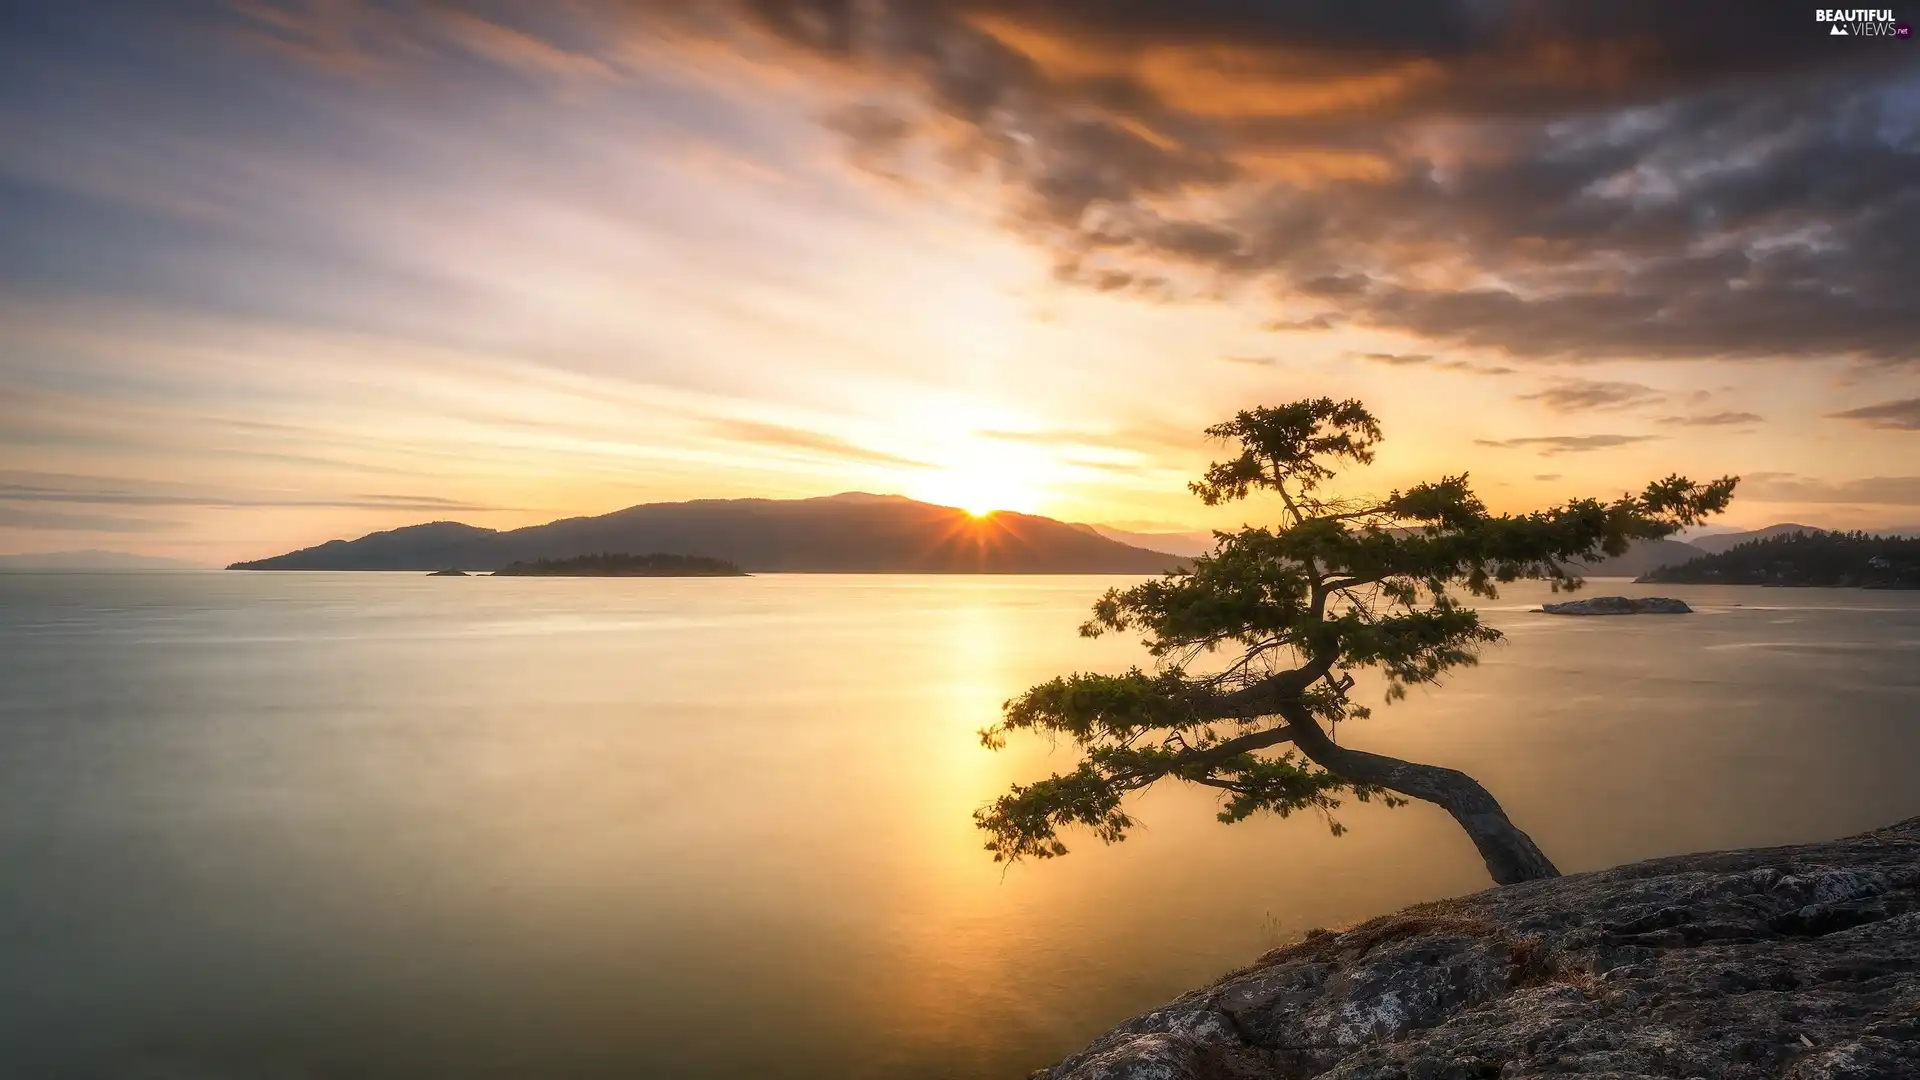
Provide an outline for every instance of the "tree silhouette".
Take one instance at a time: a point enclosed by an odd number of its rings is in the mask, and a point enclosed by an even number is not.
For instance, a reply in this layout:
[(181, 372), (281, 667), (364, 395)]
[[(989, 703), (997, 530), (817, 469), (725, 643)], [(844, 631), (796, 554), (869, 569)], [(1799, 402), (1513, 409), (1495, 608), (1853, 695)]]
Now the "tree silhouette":
[(1581, 586), (1568, 561), (1623, 553), (1631, 540), (1665, 537), (1726, 507), (1738, 478), (1698, 485), (1676, 475), (1609, 503), (1587, 498), (1519, 516), (1490, 514), (1461, 473), (1371, 501), (1327, 497), (1320, 489), (1344, 467), (1369, 464), (1382, 434), (1377, 421), (1358, 401), (1322, 398), (1242, 412), (1206, 434), (1238, 445), (1238, 455), (1213, 465), (1190, 488), (1210, 506), (1270, 491), (1281, 503), (1281, 525), (1219, 534), (1216, 549), (1186, 569), (1099, 598), (1082, 635), (1139, 630), (1156, 666), (1115, 675), (1081, 673), (1053, 679), (1005, 703), (1001, 722), (980, 732), (983, 744), (997, 750), (1014, 731), (1067, 736), (1085, 751), (1077, 769), (1013, 789), (974, 815), (997, 861), (1066, 854), (1058, 829), (1080, 824), (1108, 843), (1120, 841), (1135, 822), (1122, 807), (1126, 795), (1167, 778), (1224, 791), (1220, 820), (1233, 823), (1265, 809), (1283, 816), (1310, 808), (1330, 816), (1343, 795), (1397, 805), (1416, 798), (1445, 808), (1473, 840), (1497, 884), (1559, 876), (1552, 863), (1478, 782), (1458, 771), (1340, 747), (1324, 726), (1369, 715), (1349, 697), (1358, 670), (1375, 669), (1384, 677), (1389, 702), (1456, 667), (1475, 664), (1480, 647), (1501, 640), (1457, 594), (1494, 598), (1498, 583), (1546, 578), (1557, 591)]

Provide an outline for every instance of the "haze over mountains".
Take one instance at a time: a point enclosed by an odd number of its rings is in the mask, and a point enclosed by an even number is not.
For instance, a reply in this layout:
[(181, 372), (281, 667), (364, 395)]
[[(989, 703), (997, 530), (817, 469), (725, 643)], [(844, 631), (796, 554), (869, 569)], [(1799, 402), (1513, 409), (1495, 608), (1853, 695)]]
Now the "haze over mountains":
[(376, 533), (353, 541), (338, 540), (276, 557), (234, 564), (234, 570), (493, 570), (513, 562), (570, 558), (604, 552), (689, 554), (724, 559), (752, 572), (946, 573), (1157, 573), (1175, 567), (1178, 557), (1133, 546), (1048, 518), (1005, 511), (978, 518), (964, 511), (896, 496), (847, 493), (830, 497), (796, 500), (742, 499), (645, 504), (595, 517), (580, 517), (504, 532), (447, 521)]
[[(600, 553), (699, 555), (728, 560), (749, 571), (853, 573), (1159, 573), (1212, 548), (1209, 531), (1144, 533), (1003, 511), (984, 517), (899, 496), (846, 493), (802, 500), (743, 499), (644, 504), (600, 516), (571, 518), (505, 532), (448, 521), (432, 522), (324, 544), (268, 558), (233, 564), (232, 569), (430, 571), (446, 569), (492, 571), (515, 561), (566, 559)], [(1590, 576), (1636, 577), (1755, 539), (1811, 528), (1795, 523), (1703, 536), (1687, 542), (1669, 539), (1636, 542), (1625, 555), (1581, 567)]]
[(207, 565), (170, 558), (91, 549), (83, 550), (0, 555), (0, 570), (18, 570), (88, 572), (99, 571), (208, 569)]

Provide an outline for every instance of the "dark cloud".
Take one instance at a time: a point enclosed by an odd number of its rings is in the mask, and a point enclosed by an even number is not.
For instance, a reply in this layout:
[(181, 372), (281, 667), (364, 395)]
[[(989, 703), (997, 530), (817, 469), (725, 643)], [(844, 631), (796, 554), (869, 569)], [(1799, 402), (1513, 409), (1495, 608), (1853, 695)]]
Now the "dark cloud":
[(1566, 412), (1627, 407), (1661, 399), (1664, 395), (1654, 388), (1631, 382), (1575, 379), (1562, 381), (1535, 393), (1519, 395), (1519, 400), (1536, 401), (1553, 410)]
[(740, 420), (714, 420), (707, 425), (716, 434), (730, 440), (808, 452), (815, 455), (872, 464), (922, 468), (934, 467), (928, 463), (864, 447), (821, 432), (768, 423)]
[(1763, 472), (1744, 476), (1741, 486), (1741, 496), (1761, 501), (1899, 506), (1920, 506), (1920, 476), (1875, 477), (1835, 482), (1806, 477), (1791, 473)]
[(1417, 366), (1430, 364), (1435, 360), (1431, 354), (1403, 354), (1380, 352), (1356, 354), (1359, 358), (1370, 362), (1394, 366)]
[(1920, 397), (1886, 402), (1832, 414), (1834, 418), (1853, 420), (1874, 428), (1898, 430), (1920, 430)]
[(863, 154), (924, 142), (937, 159), (1002, 183), (1013, 228), (1054, 253), (1062, 280), (1162, 297), (1242, 285), (1338, 302), (1342, 319), (1459, 346), (1550, 358), (1844, 356), (1884, 363), (1916, 359), (1920, 311), (1907, 294), (1920, 266), (1920, 130), (1906, 42), (1828, 39), (1805, 7), (1625, 0), (1536, 4), (1346, 2), (943, 0), (889, 4), (755, 0), (738, 8), (746, 24), (830, 67), (858, 74), (869, 95), (890, 82), (903, 108), (852, 126)]
[(1736, 411), (1724, 411), (1715, 413), (1686, 416), (1669, 416), (1659, 418), (1655, 421), (1663, 425), (1706, 427), (1759, 423), (1765, 419), (1761, 416), (1750, 412)]
[(1547, 436), (1515, 438), (1502, 440), (1475, 440), (1476, 445), (1502, 449), (1535, 449), (1543, 456), (1554, 456), (1565, 453), (1588, 452), (1655, 440), (1657, 436), (1613, 434), (1596, 434), (1581, 436)]

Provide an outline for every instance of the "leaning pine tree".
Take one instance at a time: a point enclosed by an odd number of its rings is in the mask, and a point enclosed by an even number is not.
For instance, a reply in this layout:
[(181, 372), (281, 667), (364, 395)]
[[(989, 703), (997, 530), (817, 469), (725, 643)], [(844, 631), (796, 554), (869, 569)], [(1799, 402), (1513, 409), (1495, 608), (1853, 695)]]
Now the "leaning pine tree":
[[(1282, 524), (1220, 535), (1216, 549), (1186, 569), (1100, 598), (1082, 635), (1140, 630), (1156, 669), (1055, 678), (1006, 703), (1001, 721), (980, 735), (994, 749), (1016, 730), (1068, 736), (1085, 751), (1077, 769), (1013, 789), (975, 814), (996, 860), (1062, 855), (1058, 830), (1077, 824), (1114, 843), (1135, 823), (1122, 807), (1126, 795), (1168, 778), (1225, 792), (1220, 821), (1234, 823), (1260, 811), (1334, 810), (1342, 794), (1397, 805), (1417, 798), (1443, 807), (1470, 836), (1497, 884), (1559, 876), (1555, 866), (1478, 782), (1459, 771), (1346, 748), (1329, 736), (1330, 725), (1369, 714), (1349, 698), (1357, 670), (1378, 669), (1389, 701), (1476, 659), (1480, 647), (1501, 640), (1457, 594), (1494, 598), (1497, 583), (1546, 578), (1557, 589), (1580, 587), (1569, 561), (1623, 553), (1631, 540), (1665, 537), (1726, 507), (1737, 481), (1730, 476), (1701, 486), (1676, 475), (1609, 503), (1586, 498), (1520, 516), (1490, 514), (1460, 474), (1373, 501), (1335, 499), (1319, 493), (1341, 466), (1369, 464), (1381, 435), (1377, 420), (1358, 402), (1323, 398), (1243, 412), (1206, 433), (1239, 444), (1239, 456), (1215, 464), (1190, 488), (1210, 506), (1264, 490), (1279, 497)], [(1210, 652), (1224, 660), (1197, 670)]]

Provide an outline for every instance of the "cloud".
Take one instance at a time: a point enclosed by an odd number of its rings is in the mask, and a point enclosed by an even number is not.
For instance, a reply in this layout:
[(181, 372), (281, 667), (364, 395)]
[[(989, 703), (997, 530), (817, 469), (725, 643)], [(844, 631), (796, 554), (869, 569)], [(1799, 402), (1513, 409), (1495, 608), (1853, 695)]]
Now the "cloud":
[(716, 434), (730, 440), (787, 449), (805, 451), (815, 455), (870, 464), (917, 468), (934, 468), (929, 463), (865, 447), (821, 432), (756, 421), (723, 419), (708, 422), (707, 427)]
[(667, 65), (738, 93), (739, 75), (758, 71), (767, 85), (838, 97), (823, 116), (859, 168), (896, 179), (976, 181), (1000, 196), (1007, 228), (1051, 254), (1057, 280), (1160, 300), (1246, 287), (1251, 297), (1337, 299), (1340, 314), (1276, 321), (1275, 328), (1309, 330), (1347, 323), (1525, 359), (1843, 357), (1903, 365), (1920, 359), (1920, 309), (1905, 296), (1920, 261), (1920, 149), (1904, 55), (1896, 48), (1830, 48), (1800, 10), (1718, 2), (1519, 5), (1464, 2), (1259, 5), (1233, 0), (1093, 5), (1080, 0), (929, 0), (890, 4), (781, 0), (646, 5), (596, 0), (515, 11), (472, 0), (403, 7), (353, 0), (310, 10), (245, 0), (242, 18), (256, 38), (338, 68), (465, 59), (523, 74), (608, 77)]
[(1618, 409), (1661, 399), (1665, 395), (1650, 387), (1632, 382), (1572, 379), (1562, 381), (1536, 393), (1519, 395), (1519, 400), (1536, 401), (1555, 411), (1566, 412), (1601, 409)]
[(1886, 364), (1920, 358), (1920, 310), (1905, 294), (1920, 265), (1920, 153), (1898, 49), (1825, 48), (1803, 11), (1728, 4), (1386, 5), (1381, 3), (1254, 5), (1231, 0), (1093, 5), (1062, 0), (942, 0), (886, 5), (755, 0), (735, 6), (736, 25), (899, 105), (855, 154), (907, 153), (992, 181), (1004, 193), (1009, 227), (1054, 256), (1058, 278), (1103, 290), (1192, 296), (1244, 285), (1284, 298), (1337, 297), (1347, 322), (1525, 358), (1852, 357)]
[(1565, 453), (1588, 452), (1655, 440), (1657, 436), (1613, 434), (1596, 434), (1580, 436), (1548, 436), (1515, 438), (1502, 440), (1475, 440), (1475, 445), (1503, 449), (1537, 449), (1542, 456), (1554, 456)]
[(1664, 425), (1706, 427), (1759, 423), (1765, 419), (1761, 416), (1750, 412), (1736, 411), (1724, 411), (1708, 414), (1685, 416), (1670, 416), (1658, 418), (1654, 421)]
[(90, 514), (79, 514), (20, 507), (0, 503), (0, 529), (66, 532), (97, 532), (138, 533), (163, 531), (176, 527), (176, 522)]
[(1332, 330), (1342, 324), (1342, 320), (1326, 314), (1321, 314), (1305, 318), (1295, 319), (1276, 319), (1265, 323), (1264, 329), (1276, 332), (1299, 332)]
[(488, 512), (503, 508), (438, 497), (379, 494), (319, 496), (275, 492), (212, 490), (182, 484), (119, 478), (20, 472), (0, 472), (0, 503), (51, 503), (92, 505), (251, 508), (271, 507), (394, 510), (416, 510), (426, 512)]
[[(1050, 447), (1092, 447), (1144, 453), (1150, 450), (1189, 450), (1205, 445), (1204, 421), (1188, 425), (1166, 421), (1139, 422), (1116, 429), (1046, 428), (1021, 430), (991, 429), (975, 431), (980, 438)], [(1230, 362), (1248, 362), (1226, 358)]]
[(1554, 473), (1545, 473), (1543, 474), (1537, 474), (1532, 478), (1537, 481), (1549, 482), (1558, 480), (1562, 478), (1562, 474)]
[(1489, 365), (1460, 360), (1445, 360), (1435, 365), (1444, 370), (1487, 376), (1501, 376), (1515, 374), (1517, 369), (1501, 365)]
[(1886, 402), (1831, 414), (1833, 418), (1854, 420), (1873, 428), (1889, 430), (1920, 430), (1920, 397)]
[(1893, 476), (1865, 478), (1845, 481), (1826, 481), (1783, 472), (1760, 472), (1743, 477), (1740, 493), (1742, 497), (1760, 501), (1899, 506), (1920, 506), (1920, 476)]
[(1263, 367), (1274, 367), (1278, 362), (1276, 358), (1268, 356), (1223, 356), (1223, 360), (1229, 363)]
[(1349, 354), (1363, 361), (1397, 367), (1423, 366), (1438, 370), (1489, 376), (1501, 376), (1515, 373), (1515, 369), (1505, 366), (1484, 364), (1472, 361), (1453, 359), (1439, 359), (1431, 354), (1413, 353), (1366, 352)]

